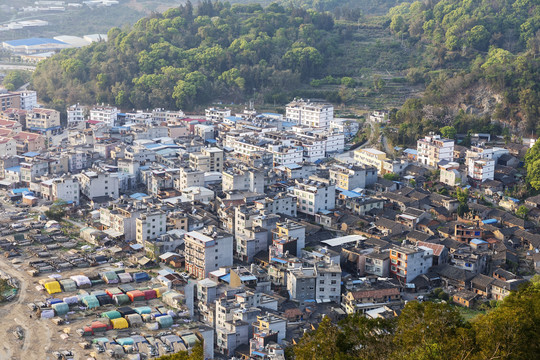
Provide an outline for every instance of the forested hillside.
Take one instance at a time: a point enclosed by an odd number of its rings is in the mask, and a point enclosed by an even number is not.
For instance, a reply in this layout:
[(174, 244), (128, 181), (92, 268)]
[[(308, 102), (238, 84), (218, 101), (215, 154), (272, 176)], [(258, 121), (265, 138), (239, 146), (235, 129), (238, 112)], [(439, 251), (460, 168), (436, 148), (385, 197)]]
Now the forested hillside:
[(33, 84), (44, 101), (56, 103), (73, 103), (77, 101), (112, 103), (124, 108), (175, 107), (187, 109), (214, 98), (239, 99), (256, 91), (268, 92), (277, 89), (291, 89), (318, 73), (341, 40), (338, 34), (333, 31), (334, 21), (330, 14), (300, 9), (286, 10), (275, 3), (264, 9), (259, 5), (232, 5), (205, 1), (195, 9), (189, 4), (141, 19), (128, 32), (114, 27), (108, 32), (108, 43), (97, 43), (81, 49), (64, 51), (50, 60), (40, 63), (33, 77)]
[(539, 131), (540, 80), (540, 8), (537, 0), (442, 0), (408, 3), (402, 4), (388, 11), (389, 27), (396, 37), (413, 50), (423, 54), (421, 62), (409, 70), (409, 78), (413, 81), (426, 82), (427, 90), (423, 99), (410, 99), (399, 112), (393, 114), (393, 121), (401, 127), (393, 140), (400, 143), (412, 143), (418, 135), (454, 122), (461, 133), (470, 130), (500, 132), (502, 127), (494, 128), (491, 119), (500, 120), (502, 125), (509, 125), (523, 134)]
[(290, 351), (288, 359), (303, 360), (351, 360), (355, 359), (370, 360), (400, 359), (409, 360), (427, 359), (440, 360), (467, 360), (503, 359), (508, 360), (537, 359), (540, 352), (540, 343), (536, 340), (540, 329), (540, 282), (536, 276), (528, 286), (510, 295), (485, 314), (467, 321), (460, 315), (458, 309), (446, 303), (422, 302), (409, 302), (397, 318), (387, 319), (369, 319), (361, 315), (349, 316), (338, 324), (334, 324), (327, 318), (322, 321), (316, 331), (305, 334), (299, 342)]

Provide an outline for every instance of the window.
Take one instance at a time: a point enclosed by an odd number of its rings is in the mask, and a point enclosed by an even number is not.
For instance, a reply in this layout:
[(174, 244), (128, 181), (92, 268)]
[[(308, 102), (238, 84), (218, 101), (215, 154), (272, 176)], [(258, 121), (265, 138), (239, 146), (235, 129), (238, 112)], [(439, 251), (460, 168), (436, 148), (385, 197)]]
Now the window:
[(319, 288), (320, 293), (321, 292), (324, 292), (324, 288)]

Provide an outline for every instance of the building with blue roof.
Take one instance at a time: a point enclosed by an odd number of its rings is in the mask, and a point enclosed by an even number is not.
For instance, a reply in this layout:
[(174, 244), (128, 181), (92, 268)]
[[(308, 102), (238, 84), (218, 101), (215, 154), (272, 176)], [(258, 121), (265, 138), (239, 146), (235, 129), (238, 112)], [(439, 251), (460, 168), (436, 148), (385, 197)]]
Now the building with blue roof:
[(5, 41), (2, 43), (2, 47), (7, 50), (19, 54), (30, 54), (41, 53), (51, 51), (58, 51), (64, 49), (73, 47), (73, 45), (67, 43), (59, 40), (47, 38), (28, 38), (26, 39), (22, 39)]
[(22, 156), (29, 157), (35, 157), (40, 155), (40, 153), (36, 152), (27, 152), (23, 154), (22, 155)]

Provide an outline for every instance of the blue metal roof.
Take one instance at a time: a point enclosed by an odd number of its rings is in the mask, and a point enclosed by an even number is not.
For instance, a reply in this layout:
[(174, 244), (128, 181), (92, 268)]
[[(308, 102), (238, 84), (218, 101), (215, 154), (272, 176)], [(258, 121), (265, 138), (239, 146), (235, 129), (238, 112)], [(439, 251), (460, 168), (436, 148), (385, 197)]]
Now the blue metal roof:
[(18, 172), (22, 171), (21, 170), (21, 166), (13, 166), (15, 167), (6, 168), (5, 171)]
[(220, 280), (222, 280), (227, 283), (230, 283), (230, 274), (226, 274), (228, 275), (225, 275), (221, 277), (220, 276)]
[(273, 257), (272, 259), (271, 257), (271, 261), (277, 262), (282, 264), (286, 264), (287, 262), (287, 261), (277, 258)]
[(206, 142), (211, 143), (216, 143), (218, 142), (214, 139), (207, 139)]
[(148, 196), (147, 194), (143, 193), (137, 193), (130, 195), (130, 198), (137, 199), (141, 199)]
[(348, 190), (345, 190), (341, 192), (341, 194), (347, 197), (352, 198), (361, 197), (362, 195), (360, 193)]
[(417, 154), (417, 150), (415, 149), (408, 149), (410, 148), (406, 149), (402, 152), (409, 154)]
[(28, 38), (26, 39), (22, 39), (7, 41), (5, 41), (5, 43), (11, 46), (31, 46), (48, 44), (52, 44), (67, 45), (67, 43), (58, 40), (47, 38)]
[(23, 154), (22, 155), (22, 156), (29, 157), (34, 157), (40, 155), (40, 153), (36, 152), (27, 152)]

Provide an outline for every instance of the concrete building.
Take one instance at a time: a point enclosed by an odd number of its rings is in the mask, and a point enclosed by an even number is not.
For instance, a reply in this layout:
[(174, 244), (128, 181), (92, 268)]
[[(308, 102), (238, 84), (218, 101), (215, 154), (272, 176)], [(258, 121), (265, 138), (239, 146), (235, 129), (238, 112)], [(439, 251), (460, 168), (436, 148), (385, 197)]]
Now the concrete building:
[(153, 211), (155, 212), (144, 213), (139, 216), (136, 220), (136, 242), (146, 247), (146, 243), (155, 240), (160, 236), (166, 233), (166, 229), (167, 219), (166, 213), (161, 211)]
[(258, 169), (252, 168), (250, 169), (234, 168), (233, 169), (222, 171), (222, 185), (223, 191), (237, 190), (244, 191), (248, 191), (263, 194), (264, 192), (264, 173)]
[(339, 264), (320, 261), (313, 267), (306, 268), (302, 266), (288, 271), (287, 278), (287, 288), (290, 299), (298, 303), (301, 308), (311, 303), (316, 302), (334, 302), (340, 305), (341, 297), (341, 268)]
[(396, 277), (406, 283), (409, 283), (418, 276), (426, 273), (432, 265), (433, 259), (433, 249), (422, 247), (413, 248), (398, 246), (393, 246), (390, 251), (390, 274)]
[(93, 199), (107, 196), (113, 199), (117, 199), (119, 196), (119, 187), (118, 178), (112, 176), (107, 172), (85, 171), (77, 175), (79, 180), (81, 192), (84, 195), (89, 199)]
[(200, 187), (205, 185), (204, 178), (204, 172), (199, 170), (194, 170), (190, 168), (181, 168), (179, 172), (179, 177), (174, 180), (174, 188), (180, 191), (190, 187)]
[(365, 188), (374, 184), (377, 180), (377, 168), (373, 167), (368, 167), (350, 166), (348, 167), (340, 165), (335, 165), (329, 169), (329, 177), (331, 181), (333, 181), (337, 188), (343, 190), (352, 190), (358, 188)]
[(258, 210), (264, 210), (268, 214), (278, 214), (285, 215), (293, 217), (297, 217), (297, 201), (295, 197), (289, 194), (285, 193), (280, 193), (272, 197), (266, 197), (265, 199), (257, 200), (255, 201), (255, 205)]
[(38, 132), (44, 134), (49, 134), (57, 132), (61, 129), (60, 114), (57, 110), (38, 108), (34, 108), (28, 112), (26, 119), (26, 126), (29, 130)]
[(206, 120), (212, 122), (222, 122), (226, 117), (230, 117), (231, 115), (231, 111), (230, 109), (210, 108), (205, 110)]
[(450, 186), (455, 186), (462, 185), (467, 183), (467, 179), (465, 175), (460, 170), (460, 164), (456, 162), (450, 162), (444, 165), (439, 165), (440, 173), (440, 179), (439, 181)]
[(386, 160), (386, 153), (375, 149), (369, 148), (364, 149), (358, 149), (354, 151), (354, 158), (355, 162), (359, 165), (371, 167), (375, 167), (378, 171), (379, 174), (383, 173), (383, 161)]
[(335, 208), (335, 202), (336, 198), (335, 189), (335, 185), (331, 185), (311, 180), (305, 180), (303, 183), (297, 180), (293, 192), (297, 199), (297, 211), (309, 215), (314, 215), (322, 210), (330, 210)]
[(25, 110), (31, 110), (37, 107), (38, 106), (37, 99), (37, 93), (36, 91), (28, 90), (24, 90), (26, 91), (21, 91), (16, 93), (20, 95), (20, 109)]
[(80, 197), (80, 186), (78, 181), (76, 178), (69, 176), (65, 176), (60, 178), (52, 180), (52, 201), (62, 200), (68, 203), (72, 203), (75, 205), (79, 205)]
[(102, 122), (110, 126), (116, 126), (119, 111), (116, 107), (106, 106), (97, 106), (90, 109), (89, 120), (96, 122)]
[(257, 322), (253, 324), (254, 328), (254, 332), (258, 333), (267, 332), (274, 332), (278, 334), (277, 339), (278, 344), (281, 344), (286, 337), (287, 319), (273, 314), (269, 314), (257, 317)]
[(0, 155), (3, 156), (12, 156), (17, 155), (17, 145), (16, 141), (12, 138), (8, 137), (1, 137), (0, 135)]
[(67, 108), (67, 123), (68, 127), (76, 127), (80, 124), (85, 121), (86, 114), (87, 108), (78, 104), (74, 105), (72, 105)]
[(315, 128), (328, 128), (334, 117), (334, 109), (332, 105), (324, 103), (312, 102), (308, 100), (306, 102), (302, 99), (296, 100), (296, 99), (286, 106), (286, 120), (297, 124)]
[(207, 228), (205, 233), (197, 231), (193, 231), (186, 233), (184, 238), (185, 242), (186, 271), (199, 279), (207, 278), (209, 273), (223, 267), (233, 266), (233, 236), (217, 229)]
[(0, 92), (0, 110), (3, 111), (12, 108), (20, 109), (20, 94), (4, 91), (4, 92)]
[(495, 166), (496, 160), (494, 160), (494, 152), (492, 148), (471, 147), (471, 149), (466, 151), (467, 175), (473, 180), (479, 182), (483, 182), (489, 180), (493, 180), (495, 172)]
[(223, 150), (216, 147), (209, 147), (205, 148), (202, 148), (200, 152), (190, 153), (189, 157), (190, 167), (205, 172), (220, 172), (223, 170), (224, 154)]
[(433, 167), (437, 167), (439, 162), (444, 160), (449, 162), (453, 161), (454, 145), (454, 140), (441, 138), (439, 135), (429, 135), (417, 141), (417, 155), (419, 163)]
[[(287, 242), (294, 241), (296, 245), (294, 248), (295, 251), (290, 251), (290, 254), (296, 256), (300, 256), (302, 250), (305, 246), (306, 234), (306, 230), (305, 226), (297, 222), (291, 220), (287, 220), (284, 222), (279, 222), (276, 224), (276, 228), (273, 232), (273, 237), (276, 241), (277, 239), (284, 240)], [(281, 253), (285, 253), (285, 251), (280, 251)]]

